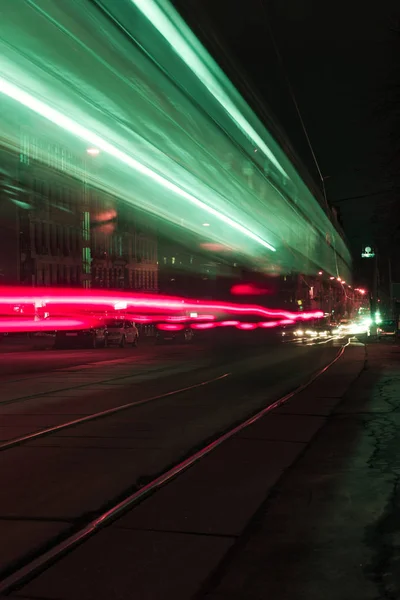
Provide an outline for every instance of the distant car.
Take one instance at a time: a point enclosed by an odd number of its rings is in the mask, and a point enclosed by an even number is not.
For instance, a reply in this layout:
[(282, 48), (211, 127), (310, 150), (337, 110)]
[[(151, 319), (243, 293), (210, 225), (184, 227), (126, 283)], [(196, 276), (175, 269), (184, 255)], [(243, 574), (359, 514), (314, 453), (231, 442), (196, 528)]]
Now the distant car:
[(58, 330), (55, 334), (55, 343), (54, 345), (56, 349), (81, 348), (92, 348), (107, 347), (107, 331), (105, 325), (101, 323), (90, 328), (82, 330), (72, 330), (66, 331)]
[(380, 323), (377, 329), (377, 333), (378, 339), (383, 339), (381, 338), (387, 339), (389, 338), (394, 339), (396, 335), (396, 322), (393, 320), (387, 320), (389, 321), (384, 321)]
[(105, 323), (106, 328), (107, 342), (108, 345), (118, 345), (124, 348), (127, 344), (135, 347), (138, 345), (139, 333), (135, 323), (127, 319), (108, 319)]
[(194, 336), (193, 330), (189, 328), (184, 328), (186, 329), (175, 331), (177, 330), (157, 330), (156, 335), (156, 344), (170, 343), (174, 342), (181, 343), (187, 343), (191, 342)]

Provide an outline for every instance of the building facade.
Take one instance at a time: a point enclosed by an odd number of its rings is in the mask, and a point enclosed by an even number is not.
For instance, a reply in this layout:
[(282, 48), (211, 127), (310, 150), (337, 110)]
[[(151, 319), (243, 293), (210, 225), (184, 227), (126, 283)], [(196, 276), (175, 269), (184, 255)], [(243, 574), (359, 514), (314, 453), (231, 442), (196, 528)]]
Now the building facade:
[(88, 184), (85, 175), (87, 171), (87, 156), (79, 160), (70, 154), (67, 148), (47, 145), (45, 137), (37, 138), (24, 130), (19, 154), (0, 149), (1, 174), (0, 181), (0, 220), (2, 237), (0, 241), (0, 284), (18, 284), (40, 286), (93, 287), (113, 289), (132, 289), (155, 293), (158, 289), (157, 239), (155, 232), (138, 222), (134, 209), (128, 206), (112, 195)]

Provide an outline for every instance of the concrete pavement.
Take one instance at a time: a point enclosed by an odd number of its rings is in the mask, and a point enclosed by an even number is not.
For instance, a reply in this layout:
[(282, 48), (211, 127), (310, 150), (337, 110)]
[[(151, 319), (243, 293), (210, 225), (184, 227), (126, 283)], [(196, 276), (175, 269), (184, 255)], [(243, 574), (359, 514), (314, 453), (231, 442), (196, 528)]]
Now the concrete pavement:
[[(360, 345), (348, 349), (345, 356), (309, 388), (275, 411), (231, 439), (126, 515), (85, 543), (12, 596), (16, 598), (37, 598), (75, 600), (136, 598), (154, 600), (169, 598), (176, 600), (200, 597), (269, 598), (268, 587), (251, 588), (253, 576), (267, 577), (268, 581), (283, 580), (286, 567), (297, 560), (297, 551), (291, 548), (286, 556), (285, 536), (291, 533), (279, 528), (280, 520), (274, 515), (271, 529), (259, 539), (256, 554), (243, 558), (245, 549), (251, 545), (257, 532), (254, 525), (265, 510), (267, 515), (281, 486), (293, 474), (312, 451), (323, 460), (323, 453), (313, 450), (335, 419), (331, 415), (349, 389), (353, 390), (364, 367), (365, 349)], [(288, 518), (298, 515), (300, 527), (304, 516), (298, 513), (298, 502), (289, 489), (284, 506)], [(300, 479), (307, 491), (314, 482), (305, 473)], [(302, 561), (306, 554), (301, 538), (298, 542)], [(291, 598), (290, 593), (282, 597), (274, 587), (274, 598)], [(270, 571), (270, 561), (276, 552), (275, 567)], [(338, 439), (331, 440), (333, 451), (338, 445)], [(214, 406), (220, 392), (211, 401)], [(310, 534), (304, 525), (303, 535)], [(309, 469), (315, 462), (309, 459)]]
[(369, 345), (366, 367), (319, 434), (294, 467), (282, 479), (267, 502), (261, 507), (249, 525), (245, 534), (227, 560), (216, 569), (198, 597), (209, 600), (278, 598), (282, 600), (386, 600), (400, 598), (400, 492), (398, 487), (400, 470), (400, 346), (392, 344)]
[[(67, 531), (97, 514), (111, 503), (141, 485), (143, 478), (154, 476), (212, 437), (307, 379), (315, 369), (324, 365), (335, 356), (337, 349), (327, 345), (312, 347), (284, 345), (271, 352), (245, 358), (231, 365), (232, 376), (206, 387), (190, 389), (176, 396), (170, 396), (100, 420), (82, 424), (4, 451), (0, 456), (0, 539), (13, 534), (13, 544), (0, 555), (3, 572)], [(128, 379), (128, 383), (112, 390), (108, 387), (90, 394), (62, 398), (53, 392), (25, 401), (0, 407), (3, 420), (10, 420), (5, 427), (11, 430), (19, 424), (32, 428), (98, 410), (111, 404), (122, 403), (148, 390), (143, 381), (136, 386)], [(206, 373), (203, 369), (196, 374), (192, 372), (169, 378), (169, 382), (182, 387)], [(260, 480), (259, 499), (269, 485)], [(290, 458), (293, 451), (285, 446), (283, 452)], [(268, 449), (270, 444), (259, 442), (259, 448)], [(244, 476), (248, 469), (244, 462), (241, 469)], [(149, 381), (148, 386), (157, 385), (159, 390), (160, 383)]]

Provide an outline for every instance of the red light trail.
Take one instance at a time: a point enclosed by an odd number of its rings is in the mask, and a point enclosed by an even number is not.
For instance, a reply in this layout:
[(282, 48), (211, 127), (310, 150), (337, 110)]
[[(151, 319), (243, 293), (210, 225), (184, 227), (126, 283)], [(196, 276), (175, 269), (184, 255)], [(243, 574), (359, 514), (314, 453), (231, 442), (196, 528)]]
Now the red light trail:
[[(195, 329), (210, 329), (214, 326), (234, 326), (240, 329), (249, 330), (259, 327), (267, 328), (282, 325), (293, 324), (297, 320), (305, 320), (323, 317), (322, 311), (301, 312), (297, 313), (278, 309), (271, 309), (257, 305), (189, 299), (174, 297), (106, 291), (46, 288), (1, 287), (0, 292), (0, 312), (4, 314), (0, 321), (0, 331), (33, 331), (76, 328), (86, 328), (93, 320), (103, 317), (111, 318), (125, 315), (139, 323), (154, 323), (167, 322), (171, 324), (195, 322), (191, 326)], [(215, 321), (227, 315), (233, 315), (237, 318), (249, 317), (263, 321), (260, 323), (242, 323), (237, 320)], [(34, 309), (46, 311), (48, 318), (33, 319)], [(32, 320), (21, 317), (25, 309), (30, 313)], [(22, 309), (16, 314), (16, 306)]]

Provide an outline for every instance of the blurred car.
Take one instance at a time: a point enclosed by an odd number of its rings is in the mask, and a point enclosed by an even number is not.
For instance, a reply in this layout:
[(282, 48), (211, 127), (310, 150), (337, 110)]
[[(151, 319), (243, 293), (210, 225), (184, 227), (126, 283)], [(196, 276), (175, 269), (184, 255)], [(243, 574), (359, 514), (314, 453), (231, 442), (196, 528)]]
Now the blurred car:
[(381, 323), (380, 323), (377, 329), (377, 333), (378, 339), (394, 339), (396, 335), (396, 322), (393, 320), (388, 320)]
[(157, 330), (156, 335), (156, 344), (169, 343), (175, 342), (178, 343), (190, 343), (194, 336), (193, 330), (189, 328), (186, 328), (182, 330)]
[(67, 330), (69, 331), (59, 330), (55, 332), (55, 342), (54, 347), (57, 349), (65, 349), (77, 347), (82, 348), (90, 348), (107, 347), (107, 330), (105, 324), (100, 323), (95, 326), (87, 329), (79, 330)]
[(109, 319), (105, 322), (106, 330), (106, 345), (119, 345), (120, 347), (124, 347), (128, 344), (135, 347), (138, 345), (139, 333), (135, 323), (129, 320), (115, 318), (117, 319)]

